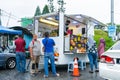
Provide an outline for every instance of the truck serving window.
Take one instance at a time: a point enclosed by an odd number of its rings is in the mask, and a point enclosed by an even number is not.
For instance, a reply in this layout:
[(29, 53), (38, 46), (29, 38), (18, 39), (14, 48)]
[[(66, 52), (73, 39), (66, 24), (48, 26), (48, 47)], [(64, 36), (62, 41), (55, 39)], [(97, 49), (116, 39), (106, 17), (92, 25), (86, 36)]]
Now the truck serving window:
[(86, 47), (87, 37), (86, 24), (85, 24), (82, 22), (80, 22), (81, 17), (78, 17), (78, 15), (71, 15), (73, 16), (69, 15), (71, 16), (65, 16), (64, 23), (65, 23), (65, 27), (64, 31), (66, 32), (65, 37), (64, 41), (65, 39), (64, 49), (65, 47), (64, 51), (67, 55), (68, 52), (77, 53), (86, 53)]
[(50, 37), (55, 37), (59, 36), (59, 29), (58, 25), (59, 27), (58, 22), (59, 22), (55, 15), (54, 16), (40, 17), (38, 21), (39, 21), (39, 25), (38, 23), (39, 27), (40, 38), (41, 37), (45, 37), (43, 35), (46, 31), (50, 33)]

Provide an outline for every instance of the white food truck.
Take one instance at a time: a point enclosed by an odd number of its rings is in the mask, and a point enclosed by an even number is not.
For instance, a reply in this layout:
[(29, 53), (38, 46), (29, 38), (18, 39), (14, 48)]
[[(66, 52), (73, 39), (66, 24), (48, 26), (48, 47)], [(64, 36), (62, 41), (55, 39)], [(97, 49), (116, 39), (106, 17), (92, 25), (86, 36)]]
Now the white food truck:
[[(61, 12), (60, 13), (56, 12), (58, 13), (51, 13), (35, 17), (35, 33), (38, 34), (39, 39), (42, 45), (42, 43), (43, 35), (46, 31), (50, 33), (50, 38), (54, 39), (56, 45), (55, 45), (54, 49), (55, 53), (58, 53), (55, 56), (55, 63), (58, 65), (62, 65), (67, 64), (75, 58), (73, 57), (77, 57), (81, 60), (88, 62), (88, 57), (86, 53), (86, 48), (87, 36), (90, 34), (94, 35), (94, 26), (97, 25), (103, 25), (103, 24), (95, 19), (81, 14), (69, 15), (65, 14)], [(40, 63), (43, 63), (43, 56), (41, 56), (40, 61)], [(45, 54), (43, 53), (42, 53), (43, 55)], [(42, 52), (42, 49), (41, 50)]]

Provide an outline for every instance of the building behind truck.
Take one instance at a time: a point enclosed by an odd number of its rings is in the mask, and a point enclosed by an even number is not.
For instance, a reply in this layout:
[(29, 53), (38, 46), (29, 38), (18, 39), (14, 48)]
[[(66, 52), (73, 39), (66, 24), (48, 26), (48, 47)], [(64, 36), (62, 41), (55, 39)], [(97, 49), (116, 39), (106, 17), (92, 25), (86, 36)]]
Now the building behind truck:
[[(93, 18), (85, 15), (80, 14), (68, 15), (61, 12), (57, 13), (51, 13), (39, 16), (36, 16), (34, 22), (35, 20), (35, 33), (39, 35), (38, 36), (41, 43), (44, 37), (43, 35), (46, 31), (50, 33), (50, 37), (55, 40), (56, 46), (54, 48), (55, 53), (59, 54), (56, 56), (55, 54), (55, 63), (58, 65), (62, 65), (67, 64), (75, 58), (73, 57), (77, 57), (81, 60), (88, 62), (88, 56), (87, 58), (86, 48), (87, 38), (89, 34), (93, 35), (94, 37), (94, 26), (98, 25), (101, 26), (105, 26), (104, 24)], [(67, 31), (68, 29), (70, 32), (70, 34), (65, 34)], [(41, 60), (43, 64), (43, 55), (40, 59), (40, 62)], [(66, 21), (67, 23), (69, 20), (69, 24), (66, 25)], [(41, 50), (42, 52), (42, 49)], [(44, 53), (43, 54), (44, 56)]]

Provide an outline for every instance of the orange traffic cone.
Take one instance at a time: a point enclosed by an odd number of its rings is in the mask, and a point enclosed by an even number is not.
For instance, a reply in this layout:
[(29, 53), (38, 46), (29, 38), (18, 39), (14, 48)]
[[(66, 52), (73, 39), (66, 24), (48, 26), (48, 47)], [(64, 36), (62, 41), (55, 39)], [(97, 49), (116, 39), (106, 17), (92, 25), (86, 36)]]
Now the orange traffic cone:
[(78, 77), (79, 75), (80, 77), (80, 71), (79, 73), (78, 65), (77, 58), (75, 58), (74, 63), (73, 72), (72, 76)]

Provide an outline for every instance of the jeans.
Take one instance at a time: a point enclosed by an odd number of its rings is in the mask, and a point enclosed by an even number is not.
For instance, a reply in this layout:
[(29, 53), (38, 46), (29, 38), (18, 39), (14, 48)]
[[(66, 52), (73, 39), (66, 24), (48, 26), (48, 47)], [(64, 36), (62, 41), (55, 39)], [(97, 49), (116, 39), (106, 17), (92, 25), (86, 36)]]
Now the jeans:
[(16, 67), (19, 72), (25, 72), (26, 68), (25, 70), (26, 62), (26, 56), (24, 52), (16, 52)]
[(94, 65), (96, 70), (98, 68), (97, 57), (97, 53), (88, 53), (89, 63), (90, 61), (90, 68), (92, 72), (93, 70), (93, 66), (94, 68)]
[(48, 61), (50, 60), (52, 70), (52, 74), (55, 75), (56, 75), (56, 71), (55, 62), (54, 53), (49, 53), (45, 52), (44, 55), (44, 66), (45, 74), (47, 77), (49, 73), (48, 70)]

